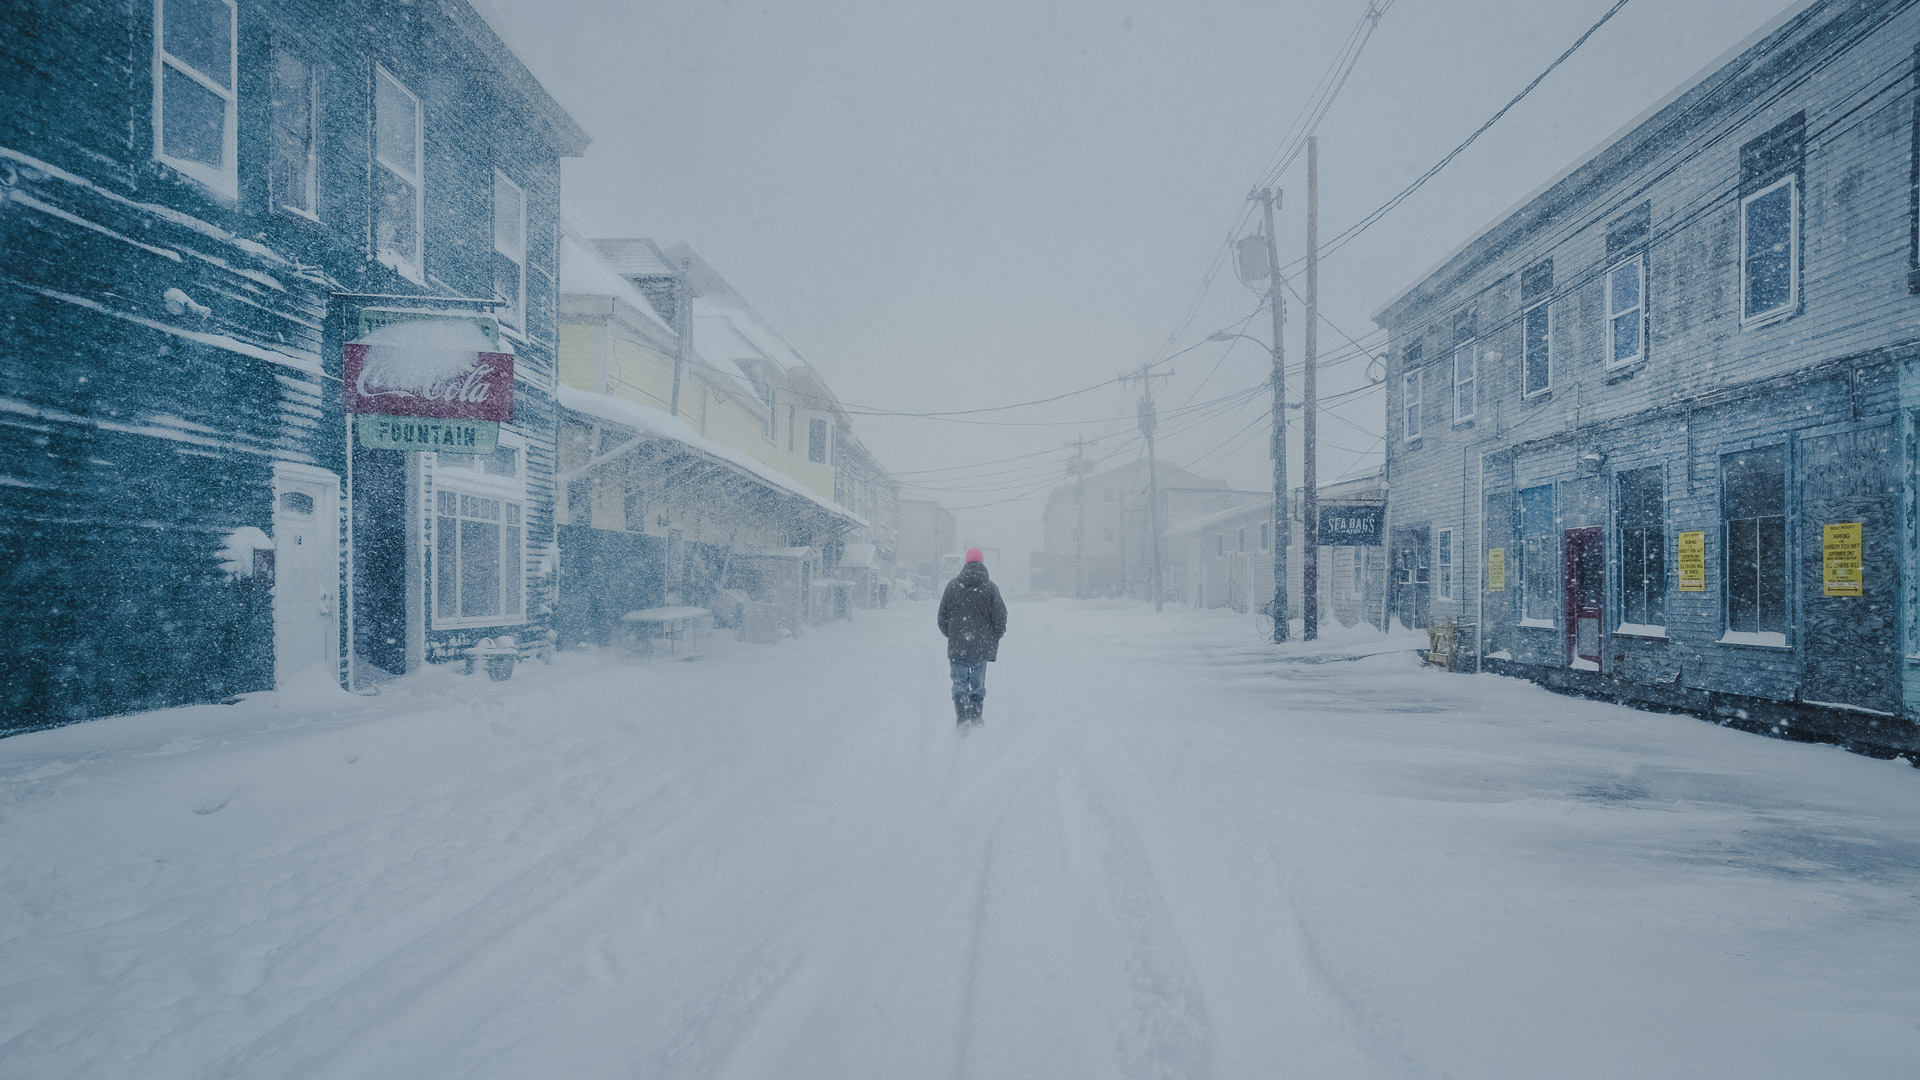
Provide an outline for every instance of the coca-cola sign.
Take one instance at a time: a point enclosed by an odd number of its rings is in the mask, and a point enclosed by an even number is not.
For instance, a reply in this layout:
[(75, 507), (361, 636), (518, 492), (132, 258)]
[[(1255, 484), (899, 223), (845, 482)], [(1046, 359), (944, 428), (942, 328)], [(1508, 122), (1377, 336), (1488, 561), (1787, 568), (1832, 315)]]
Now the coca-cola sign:
[(401, 345), (354, 343), (345, 346), (344, 381), (349, 413), (446, 419), (482, 420), (506, 422), (513, 419), (513, 353), (462, 351), (450, 354), (437, 350), (422, 351)]

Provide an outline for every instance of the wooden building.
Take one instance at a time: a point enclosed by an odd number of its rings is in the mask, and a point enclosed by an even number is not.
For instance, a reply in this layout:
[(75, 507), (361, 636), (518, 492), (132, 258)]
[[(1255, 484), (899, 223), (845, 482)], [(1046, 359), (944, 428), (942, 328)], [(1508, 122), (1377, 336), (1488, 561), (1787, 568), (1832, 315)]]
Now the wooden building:
[[(151, 707), (217, 700), (311, 676), (320, 684), (363, 680), (462, 652), (482, 636), (510, 635), (527, 651), (544, 647), (550, 588), (559, 158), (582, 153), (587, 138), (463, 0), (398, 5), (362, 0), (135, 0), (129, 3), (12, 5), (0, 19), (0, 78), (10, 91), (0, 118), (0, 316), (10, 346), (0, 358), (0, 536), (8, 568), (0, 724), (32, 727)], [(383, 325), (462, 322), (514, 359), (513, 414), (489, 455), (358, 448), (343, 403), (343, 346)]]
[(1798, 7), (1475, 238), (1383, 308), (1375, 320), (1392, 335), (1387, 426), (1392, 608), (1410, 625), (1441, 615), (1476, 627), (1479, 664), (1572, 690), (1651, 701), (1787, 732), (1814, 732), (1882, 749), (1920, 746), (1912, 721), (1920, 695), (1920, 634), (1915, 633), (1914, 409), (1920, 342), (1920, 224), (1916, 224), (1920, 9), (1903, 0), (1819, 0)]

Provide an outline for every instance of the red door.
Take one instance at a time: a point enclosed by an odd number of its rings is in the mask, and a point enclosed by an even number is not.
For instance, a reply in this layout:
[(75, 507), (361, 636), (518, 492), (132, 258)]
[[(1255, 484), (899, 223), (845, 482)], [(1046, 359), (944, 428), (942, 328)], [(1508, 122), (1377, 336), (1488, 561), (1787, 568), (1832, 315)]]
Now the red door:
[(1566, 662), (1569, 668), (1597, 672), (1602, 669), (1602, 634), (1605, 561), (1602, 530), (1596, 527), (1565, 530), (1563, 555)]

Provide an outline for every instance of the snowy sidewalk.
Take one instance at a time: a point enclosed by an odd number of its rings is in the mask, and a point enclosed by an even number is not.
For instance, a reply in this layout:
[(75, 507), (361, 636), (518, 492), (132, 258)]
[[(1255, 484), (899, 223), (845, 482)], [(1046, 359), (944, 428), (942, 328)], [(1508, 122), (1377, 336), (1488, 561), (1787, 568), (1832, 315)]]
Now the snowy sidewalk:
[(1399, 648), (1343, 663), (1293, 659), (1355, 654), (1358, 641), (1272, 647), (1247, 616), (1123, 605), (1024, 602), (989, 678), (985, 730), (957, 740), (930, 605), (898, 605), (772, 648), (725, 647), (691, 664), (566, 656), (500, 684), (433, 671), (366, 699), (340, 694), (148, 713), (0, 740), (0, 1075), (46, 1077), (1423, 1077), (1908, 1076), (1920, 1052), (1920, 775), (1906, 766), (1547, 693), (1515, 680), (1441, 674)]

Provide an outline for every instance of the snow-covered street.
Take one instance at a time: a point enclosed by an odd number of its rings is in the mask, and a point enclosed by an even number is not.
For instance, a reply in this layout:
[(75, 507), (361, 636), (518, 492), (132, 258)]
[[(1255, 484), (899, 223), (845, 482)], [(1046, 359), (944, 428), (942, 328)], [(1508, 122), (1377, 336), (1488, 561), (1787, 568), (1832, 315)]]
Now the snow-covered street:
[(1174, 607), (1016, 600), (1002, 659), (990, 669), (985, 730), (957, 739), (930, 604), (898, 604), (770, 649), (725, 642), (696, 663), (571, 654), (500, 684), (433, 670), (370, 696), (277, 697), (110, 719), (0, 740), (0, 1075), (15, 1077), (1425, 1077), (1910, 1076), (1920, 1048), (1920, 775), (1904, 765), (1546, 693), (1520, 682), (1423, 670), (1405, 638), (1352, 637), (1275, 650), (1248, 618)]

